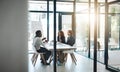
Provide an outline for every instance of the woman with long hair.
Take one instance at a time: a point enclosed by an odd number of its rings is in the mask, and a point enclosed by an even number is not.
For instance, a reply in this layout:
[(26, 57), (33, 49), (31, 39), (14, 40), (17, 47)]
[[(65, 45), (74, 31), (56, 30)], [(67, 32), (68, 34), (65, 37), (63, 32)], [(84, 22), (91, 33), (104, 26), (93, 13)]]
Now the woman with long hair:
[(58, 34), (57, 40), (58, 42), (65, 43), (65, 39), (64, 32), (63, 31), (59, 31)]

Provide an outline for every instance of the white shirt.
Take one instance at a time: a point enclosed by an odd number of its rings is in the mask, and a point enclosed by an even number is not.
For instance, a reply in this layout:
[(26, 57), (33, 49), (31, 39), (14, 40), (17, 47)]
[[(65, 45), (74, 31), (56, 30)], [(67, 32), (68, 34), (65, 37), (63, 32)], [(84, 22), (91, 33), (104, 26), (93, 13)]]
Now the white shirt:
[(39, 48), (41, 47), (45, 47), (44, 43), (43, 43), (41, 38), (39, 37), (35, 37), (33, 40), (33, 45), (36, 49), (37, 50), (41, 49)]

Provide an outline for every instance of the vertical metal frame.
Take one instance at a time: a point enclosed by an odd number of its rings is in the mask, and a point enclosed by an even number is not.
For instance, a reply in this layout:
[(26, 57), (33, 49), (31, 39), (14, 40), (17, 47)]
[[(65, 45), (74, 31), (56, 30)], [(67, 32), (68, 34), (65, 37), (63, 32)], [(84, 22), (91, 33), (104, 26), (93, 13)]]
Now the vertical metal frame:
[(49, 0), (47, 0), (47, 40), (49, 40)]
[(56, 63), (56, 0), (53, 0), (53, 5), (54, 3), (53, 7), (54, 11), (53, 10), (54, 20), (54, 72), (57, 72)]
[(119, 25), (119, 50), (120, 48), (120, 15), (119, 18), (119, 23), (118, 21)]
[(89, 0), (89, 1), (88, 5), (89, 3), (88, 7), (89, 11), (88, 9), (89, 14), (88, 12), (89, 16), (89, 21), (88, 19), (89, 23), (88, 21), (89, 25), (88, 30), (89, 30), (88, 35), (88, 58), (90, 58), (90, 34), (91, 36), (90, 31), (91, 31), (90, 24), (90, 20), (91, 8), (90, 10), (91, 6), (91, 0)]
[(76, 0), (74, 0), (73, 5), (73, 10), (72, 21), (73, 19), (72, 26), (73, 34), (76, 39), (76, 15), (75, 17), (76, 9)]
[(59, 27), (58, 29), (59, 30), (57, 31), (62, 30), (62, 14), (60, 12), (58, 15), (59, 19), (58, 17), (58, 26), (59, 24), (58, 28)]
[(98, 24), (97, 29), (98, 27), (97, 31), (97, 35), (99, 36), (96, 37), (100, 38), (100, 3), (98, 3), (98, 22), (97, 22)]
[(93, 66), (94, 66), (93, 69), (94, 67), (93, 71), (96, 72), (97, 72), (97, 27), (98, 15), (98, 7), (97, 9), (98, 5), (98, 1), (96, 0), (94, 0), (94, 10), (95, 14), (94, 12), (95, 16), (95, 17), (94, 21), (95, 19), (94, 26), (94, 59)]
[(108, 68), (108, 39), (109, 37), (108, 34), (109, 36), (108, 31), (108, 26), (109, 28), (108, 23), (108, 2), (107, 1), (109, 0), (105, 0), (105, 52), (104, 57), (105, 61), (104, 59), (105, 67)]

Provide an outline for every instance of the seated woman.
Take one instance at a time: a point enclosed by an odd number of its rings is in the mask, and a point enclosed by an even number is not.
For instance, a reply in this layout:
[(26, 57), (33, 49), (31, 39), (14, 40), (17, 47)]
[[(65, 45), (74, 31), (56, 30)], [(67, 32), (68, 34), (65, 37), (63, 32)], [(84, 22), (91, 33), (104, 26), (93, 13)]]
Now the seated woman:
[(65, 43), (65, 39), (64, 32), (63, 31), (59, 31), (58, 34), (57, 40), (58, 42)]
[(67, 34), (68, 34), (66, 45), (67, 44), (71, 46), (73, 46), (75, 43), (75, 37), (73, 35), (73, 31), (72, 30), (68, 30)]
[[(58, 33), (57, 40), (58, 42), (65, 43), (65, 39), (64, 32), (63, 31), (59, 31)], [(57, 56), (59, 64), (62, 64), (64, 61), (64, 53), (63, 55), (62, 51), (58, 51), (57, 53), (58, 57)]]
[[(36, 34), (33, 40), (33, 44), (36, 49), (37, 52), (41, 53), (45, 53), (44, 56), (46, 63), (46, 65), (49, 65), (49, 63), (47, 63), (47, 61), (49, 58), (51, 54), (51, 51), (50, 51), (46, 49), (41, 37), (42, 37), (42, 34), (40, 30), (38, 30), (37, 29)], [(42, 59), (41, 63), (45, 64)]]

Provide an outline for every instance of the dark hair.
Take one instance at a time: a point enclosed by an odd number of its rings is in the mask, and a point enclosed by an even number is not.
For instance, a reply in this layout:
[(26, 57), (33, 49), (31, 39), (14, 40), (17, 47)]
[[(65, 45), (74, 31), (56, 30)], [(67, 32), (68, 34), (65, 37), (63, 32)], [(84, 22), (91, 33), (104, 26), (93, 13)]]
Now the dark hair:
[(41, 30), (37, 30), (36, 32), (36, 36), (34, 37), (42, 37), (42, 35)]
[(62, 35), (60, 36), (64, 36), (64, 32), (63, 31), (59, 31), (59, 33)]

